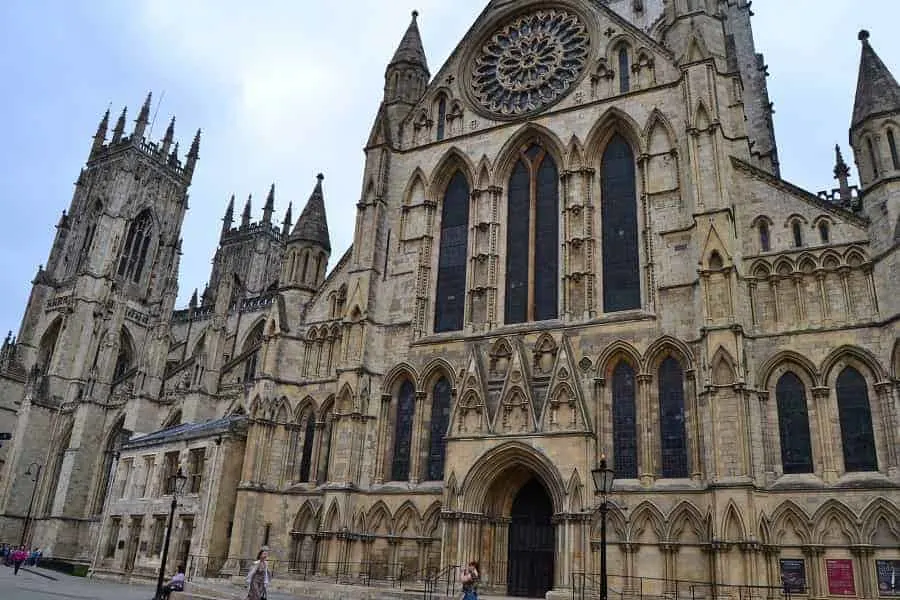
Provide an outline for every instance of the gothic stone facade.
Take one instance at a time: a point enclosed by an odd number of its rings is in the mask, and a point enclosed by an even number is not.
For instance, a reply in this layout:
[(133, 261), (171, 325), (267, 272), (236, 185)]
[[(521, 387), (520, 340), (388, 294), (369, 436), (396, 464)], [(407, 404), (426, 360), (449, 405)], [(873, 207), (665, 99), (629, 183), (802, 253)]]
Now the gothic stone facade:
[[(900, 293), (900, 162), (895, 141), (900, 115), (900, 88), (863, 33), (860, 75), (850, 137), (862, 185), (848, 185), (849, 169), (838, 151), (835, 190), (814, 195), (781, 179), (762, 56), (755, 53), (748, 3), (743, 0), (494, 1), (490, 2), (446, 64), (430, 76), (415, 16), (386, 72), (385, 95), (369, 138), (353, 244), (326, 277), (323, 263), (330, 255), (321, 178), (295, 227), (273, 228), (269, 201), (260, 226), (249, 223), (249, 200), (241, 226), (232, 230), (230, 204), (209, 290), (188, 309), (165, 320), (166, 303), (148, 311), (150, 344), (138, 344), (127, 395), (92, 382), (89, 370), (53, 393), (53, 373), (84, 360), (73, 342), (57, 341), (49, 370), (40, 359), (65, 278), (40, 274), (19, 339), (5, 350), (22, 369), (36, 371), (24, 384), (17, 433), (27, 429), (42, 445), (16, 441), (7, 464), (3, 532), (20, 529), (25, 466), (41, 452), (60, 456), (56, 489), (44, 485), (37, 529), (75, 559), (99, 543), (101, 520), (83, 501), (109, 479), (101, 448), (113, 449), (111, 431), (149, 432), (167, 425), (245, 413), (250, 420), (227, 558), (247, 558), (267, 543), (286, 571), (403, 571), (414, 576), (478, 558), (487, 589), (534, 597), (590, 579), (599, 570), (599, 512), (590, 473), (604, 454), (618, 472), (609, 517), (609, 569), (615, 585), (651, 595), (688, 593), (684, 584), (781, 586), (784, 577), (816, 598), (847, 594), (870, 598), (885, 594), (883, 573), (900, 559)], [(129, 315), (127, 289), (111, 285), (102, 305), (80, 300), (117, 274), (76, 285), (63, 322), (92, 341), (83, 321), (118, 332)], [(111, 335), (101, 353), (111, 370), (123, 342)]]

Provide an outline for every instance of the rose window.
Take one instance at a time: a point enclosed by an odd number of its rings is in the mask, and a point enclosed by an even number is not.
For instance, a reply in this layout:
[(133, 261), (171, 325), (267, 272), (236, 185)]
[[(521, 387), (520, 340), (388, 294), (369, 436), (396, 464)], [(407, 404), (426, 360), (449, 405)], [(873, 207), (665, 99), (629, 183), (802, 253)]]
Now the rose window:
[(518, 117), (541, 110), (560, 100), (582, 73), (588, 58), (590, 41), (586, 26), (576, 15), (563, 10), (547, 9), (519, 17), (502, 27), (485, 42), (472, 67), (472, 86), (475, 98), (487, 111), (500, 118)]

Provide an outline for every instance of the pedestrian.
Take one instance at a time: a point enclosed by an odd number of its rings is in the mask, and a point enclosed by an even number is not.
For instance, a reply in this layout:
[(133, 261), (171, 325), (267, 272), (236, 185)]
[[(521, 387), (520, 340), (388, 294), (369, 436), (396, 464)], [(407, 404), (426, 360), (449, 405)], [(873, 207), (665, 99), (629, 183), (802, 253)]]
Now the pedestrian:
[(246, 580), (249, 587), (247, 600), (267, 600), (267, 589), (269, 584), (270, 578), (267, 561), (268, 553), (266, 550), (261, 550), (258, 554), (257, 559), (247, 576)]
[(12, 560), (14, 568), (14, 574), (17, 575), (22, 565), (26, 560), (28, 555), (23, 544), (19, 549), (14, 552), (13, 551)]
[(38, 547), (35, 551), (34, 566), (38, 568), (41, 558), (42, 560), (42, 550)]
[(480, 575), (480, 567), (478, 561), (472, 560), (467, 566), (463, 568), (461, 575), (461, 580), (463, 592), (463, 600), (478, 600), (477, 590), (477, 586)]
[(172, 591), (184, 591), (185, 583), (185, 568), (183, 565), (179, 565), (177, 569), (177, 573), (173, 576), (169, 583), (164, 586), (162, 592), (162, 600), (168, 600)]

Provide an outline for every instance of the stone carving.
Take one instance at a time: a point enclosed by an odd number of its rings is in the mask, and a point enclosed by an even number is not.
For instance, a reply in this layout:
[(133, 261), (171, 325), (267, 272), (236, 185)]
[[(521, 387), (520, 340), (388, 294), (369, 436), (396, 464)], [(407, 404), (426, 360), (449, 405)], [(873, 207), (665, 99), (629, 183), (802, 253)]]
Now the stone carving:
[(582, 74), (589, 54), (590, 39), (586, 26), (575, 14), (559, 9), (544, 9), (517, 18), (503, 26), (485, 42), (472, 67), (472, 87), (476, 99), (489, 113), (501, 118), (517, 117), (539, 111), (559, 101)]

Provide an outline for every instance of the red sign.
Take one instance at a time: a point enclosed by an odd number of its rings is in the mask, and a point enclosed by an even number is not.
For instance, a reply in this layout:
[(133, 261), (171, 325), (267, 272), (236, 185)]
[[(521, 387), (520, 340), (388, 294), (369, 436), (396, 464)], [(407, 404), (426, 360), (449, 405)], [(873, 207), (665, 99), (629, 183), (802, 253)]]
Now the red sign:
[(853, 569), (853, 563), (851, 559), (828, 559), (826, 562), (826, 569), (829, 591), (829, 595), (840, 596), (856, 596)]

